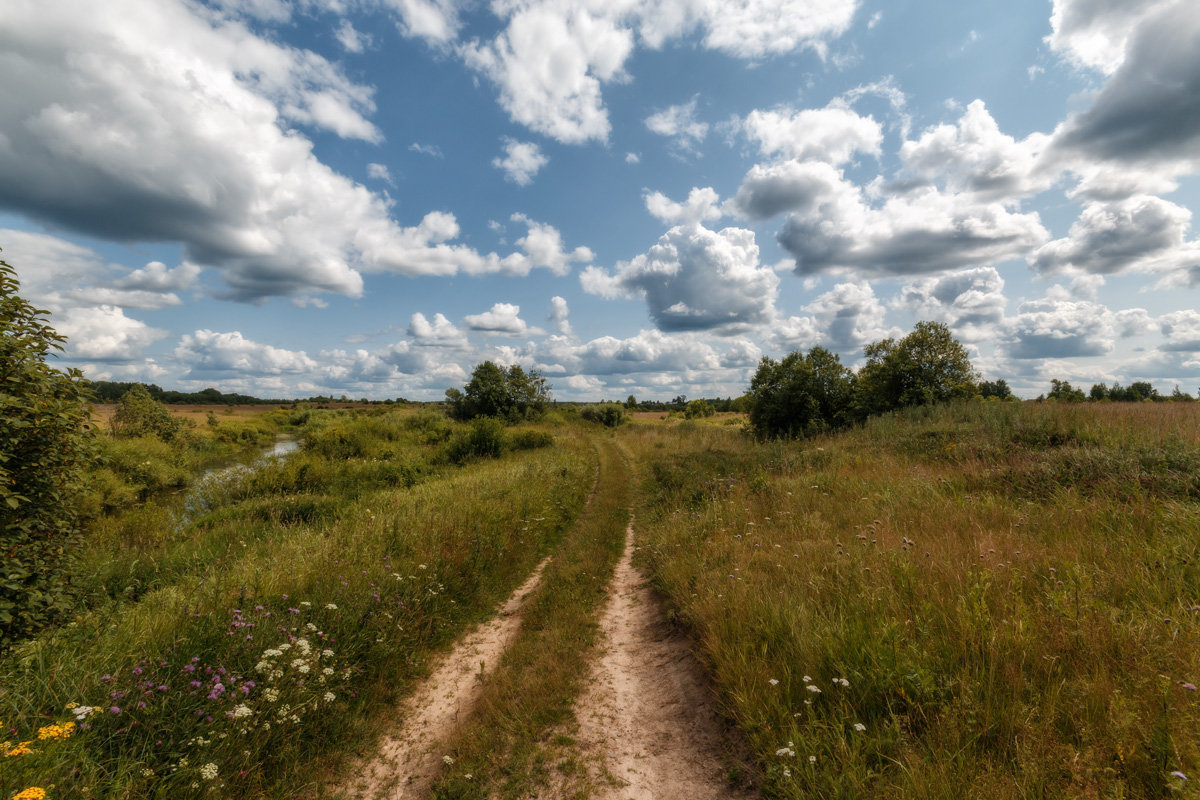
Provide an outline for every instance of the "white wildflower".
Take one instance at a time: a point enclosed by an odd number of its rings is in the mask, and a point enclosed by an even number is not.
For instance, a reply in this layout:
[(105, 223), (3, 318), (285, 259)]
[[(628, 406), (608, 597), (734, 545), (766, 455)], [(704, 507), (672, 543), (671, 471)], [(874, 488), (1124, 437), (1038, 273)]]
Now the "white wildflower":
[(335, 672), (333, 668), (329, 667), (324, 667), (321, 673), (326, 676), (332, 676)]
[[(448, 755), (444, 755), (442, 760), (443, 760), (445, 764), (450, 765), (454, 764), (454, 759)], [(422, 569), (423, 567), (425, 565), (422, 565)]]
[(325, 607), (326, 610), (336, 610), (338, 609), (337, 605), (331, 602), (326, 604)]
[(326, 692), (323, 697), (324, 701), (327, 703), (331, 703), (335, 701), (336, 697), (332, 692)]
[(821, 690), (816, 685), (809, 683), (811, 684), (807, 684), (805, 688), (809, 691), (813, 693), (821, 693)]
[(264, 690), (264, 696), (267, 701), (273, 703), (279, 700), (279, 693), (277, 689), (272, 688), (268, 688)]
[(812, 679), (809, 675), (804, 675), (802, 679), (804, 683), (810, 683)]
[(863, 732), (866, 730), (866, 726), (864, 724), (856, 722), (853, 726), (855, 730), (859, 732)]
[(816, 763), (817, 759), (818, 758), (814, 755), (810, 755), (808, 759), (810, 763)]
[(210, 762), (203, 765), (200, 769), (200, 776), (206, 780), (212, 780), (216, 778), (218, 774), (218, 766), (214, 763)]
[(334, 652), (330, 649), (325, 649), (321, 651), (322, 657), (329, 658), (334, 656)]
[(230, 716), (235, 719), (249, 716), (253, 714), (253, 712), (246, 704), (239, 704), (230, 712)]
[(769, 680), (769, 684), (773, 686), (774, 686), (778, 685), (779, 681), (773, 678)]

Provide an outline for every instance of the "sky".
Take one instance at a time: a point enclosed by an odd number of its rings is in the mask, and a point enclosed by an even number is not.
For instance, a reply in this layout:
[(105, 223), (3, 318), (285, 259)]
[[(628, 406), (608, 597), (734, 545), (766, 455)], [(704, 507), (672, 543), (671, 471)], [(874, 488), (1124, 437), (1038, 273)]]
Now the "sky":
[(739, 396), (760, 360), (823, 345), (854, 368), (868, 343), (905, 334), (920, 319), (947, 323), (985, 379), (1005, 379), (1021, 397), (1041, 394), (1055, 377), (1080, 385), (1148, 380), (1161, 390), (1200, 391), (1200, 243), (1191, 221), (1200, 204), (1200, 13), (1193, 0), (1012, 0), (1003, 4), (929, 0), (121, 0), (0, 0), (0, 254), (68, 343), (59, 360), (95, 379), (150, 382), (176, 389), (216, 388), (267, 397), (439, 398), (485, 360), (541, 371), (560, 400)]

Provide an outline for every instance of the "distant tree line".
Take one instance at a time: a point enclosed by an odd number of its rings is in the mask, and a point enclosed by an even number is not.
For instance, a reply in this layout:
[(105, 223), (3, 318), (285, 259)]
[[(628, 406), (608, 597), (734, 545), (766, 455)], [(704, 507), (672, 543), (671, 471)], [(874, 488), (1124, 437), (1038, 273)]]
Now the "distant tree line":
[(241, 405), (312, 403), (353, 402), (365, 403), (406, 404), (410, 402), (404, 398), (388, 399), (380, 401), (372, 401), (365, 398), (354, 400), (344, 395), (337, 397), (321, 395), (292, 399), (262, 398), (236, 393), (226, 393), (210, 387), (196, 392), (187, 392), (164, 389), (156, 384), (144, 384), (133, 382), (87, 381), (94, 402), (105, 404), (116, 404), (128, 391), (137, 386), (143, 387), (152, 399), (160, 403), (201, 405), (208, 404)]
[(1125, 387), (1115, 382), (1110, 386), (1102, 383), (1094, 384), (1086, 395), (1082, 389), (1073, 387), (1069, 381), (1052, 379), (1050, 392), (1038, 396), (1037, 401), (1078, 402), (1092, 401), (1096, 402), (1195, 401), (1196, 399), (1176, 386), (1170, 395), (1161, 394), (1148, 382), (1134, 382)]

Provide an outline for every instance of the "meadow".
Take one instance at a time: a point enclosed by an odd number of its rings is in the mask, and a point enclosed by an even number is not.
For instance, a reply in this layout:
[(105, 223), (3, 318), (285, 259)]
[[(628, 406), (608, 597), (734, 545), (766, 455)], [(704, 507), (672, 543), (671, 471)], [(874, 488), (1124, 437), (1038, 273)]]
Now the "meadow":
[[(559, 408), (537, 424), (453, 423), (435, 408), (286, 409), (198, 420), (181, 442), (113, 439), (92, 471), (86, 532), (75, 553), (79, 613), (13, 648), (0, 659), (0, 798), (50, 797), (329, 797), (329, 783), (395, 721), (390, 711), (456, 638), (495, 609), (546, 555), (553, 555), (518, 633), (453, 741), (433, 794), (439, 798), (548, 796), (557, 772), (578, 769), (570, 718), (598, 644), (596, 621), (632, 510), (641, 568), (664, 599), (670, 622), (690, 637), (739, 756), (729, 775), (770, 798), (1190, 797), (1200, 776), (1200, 417), (1191, 403), (1088, 404), (971, 402), (893, 412), (839, 433), (785, 442), (757, 442), (734, 414), (694, 420), (641, 414), (613, 431)], [(288, 458), (254, 461), (280, 434), (302, 443)], [(254, 465), (201, 480), (204, 469), (233, 461)]]

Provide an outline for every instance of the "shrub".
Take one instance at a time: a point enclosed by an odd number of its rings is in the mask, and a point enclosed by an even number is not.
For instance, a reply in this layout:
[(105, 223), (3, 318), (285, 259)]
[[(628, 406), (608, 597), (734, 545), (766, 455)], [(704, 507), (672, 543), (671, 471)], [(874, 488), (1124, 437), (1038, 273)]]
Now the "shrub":
[(496, 419), (488, 417), (481, 417), (473, 421), (468, 430), (453, 437), (447, 444), (445, 452), (446, 458), (453, 463), (459, 464), (477, 457), (499, 457), (506, 451), (508, 443), (503, 423)]
[(602, 403), (584, 407), (579, 414), (583, 419), (600, 424), (606, 427), (615, 428), (622, 424), (625, 420), (625, 412), (623, 407), (616, 403)]
[(554, 445), (554, 436), (548, 432), (535, 430), (524, 430), (515, 432), (511, 438), (511, 445), (514, 450), (538, 449)]
[(527, 373), (518, 365), (512, 365), (507, 370), (490, 361), (486, 361), (476, 366), (471, 378), (462, 391), (453, 388), (445, 391), (452, 418), (464, 421), (480, 417), (496, 417), (512, 422), (540, 417), (551, 398), (550, 389), (544, 377), (535, 371)]
[(748, 394), (750, 405), (749, 419), (751, 427), (758, 436), (768, 438), (808, 435), (844, 424), (853, 386), (852, 372), (840, 363), (838, 356), (823, 348), (816, 347), (803, 357), (797, 352), (790, 354), (778, 362), (764, 358), (752, 380)]
[(110, 423), (110, 430), (113, 435), (120, 437), (150, 435), (169, 442), (176, 437), (183, 428), (183, 421), (173, 416), (164, 404), (155, 400), (143, 384), (134, 384), (118, 401), (117, 408)]
[(917, 322), (912, 332), (898, 341), (890, 338), (869, 345), (863, 349), (868, 361), (857, 373), (855, 388), (855, 408), (860, 418), (910, 406), (929, 405), (955, 399), (968, 399), (977, 393), (977, 378), (966, 350), (952, 335), (945, 323)]
[(715, 410), (712, 405), (705, 400), (697, 399), (689, 402), (686, 407), (684, 413), (687, 419), (710, 417), (715, 414)]
[(0, 260), (0, 648), (45, 625), (71, 604), (64, 559), (78, 524), (76, 497), (82, 471), (92, 453), (93, 445), (85, 402), (85, 383), (79, 370), (58, 371), (47, 364), (47, 355), (62, 348), (63, 340), (45, 320), (46, 315), (18, 295), (19, 284), (14, 268)]

